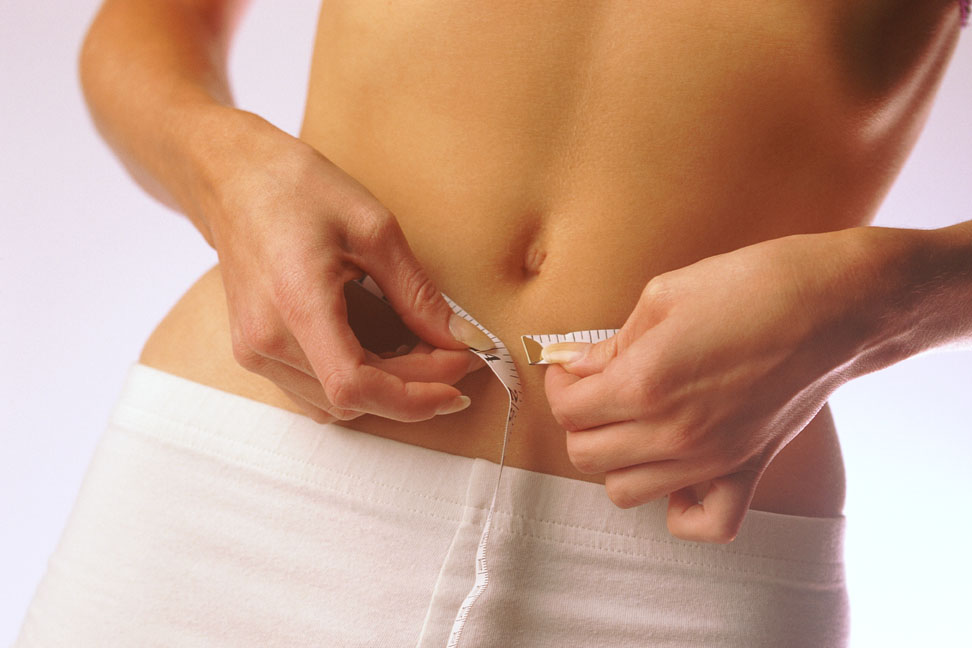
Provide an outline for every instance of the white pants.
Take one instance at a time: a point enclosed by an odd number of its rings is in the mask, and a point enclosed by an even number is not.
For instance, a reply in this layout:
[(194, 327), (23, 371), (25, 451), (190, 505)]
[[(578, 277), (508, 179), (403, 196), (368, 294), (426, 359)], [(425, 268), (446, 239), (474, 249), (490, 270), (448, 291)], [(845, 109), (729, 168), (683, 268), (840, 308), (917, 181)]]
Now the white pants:
[[(384, 647), (445, 646), (455, 615), (474, 581), (474, 558), (498, 465), (421, 448), (331, 425), (137, 364), (133, 364), (65, 530), (27, 614), (16, 648), (39, 647)], [(727, 546), (681, 542), (666, 532), (664, 500), (625, 511), (614, 507), (600, 485), (513, 468), (504, 470), (488, 548), (490, 582), (469, 615), (460, 646), (478, 647), (652, 646), (825, 647), (846, 645), (848, 615), (842, 556), (843, 518), (817, 519), (750, 511), (737, 539)]]

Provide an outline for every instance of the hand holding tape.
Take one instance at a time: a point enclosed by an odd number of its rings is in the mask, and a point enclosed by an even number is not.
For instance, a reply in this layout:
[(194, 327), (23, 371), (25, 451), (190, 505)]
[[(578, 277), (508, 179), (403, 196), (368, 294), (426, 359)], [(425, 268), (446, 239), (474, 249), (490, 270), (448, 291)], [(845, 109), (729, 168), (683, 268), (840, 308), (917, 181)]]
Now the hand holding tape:
[[(554, 417), (567, 431), (567, 451), (573, 464), (584, 473), (605, 473), (605, 487), (615, 504), (628, 508), (668, 495), (668, 529), (681, 539), (725, 543), (735, 538), (751, 503), (759, 479), (778, 452), (804, 429), (837, 387), (848, 379), (847, 360), (860, 345), (848, 323), (848, 304), (859, 309), (858, 291), (846, 298), (847, 275), (834, 240), (812, 235), (772, 240), (713, 257), (655, 277), (646, 286), (633, 313), (614, 337), (593, 345), (568, 343), (545, 347), (543, 357), (561, 365), (548, 367), (544, 385)], [(822, 257), (836, 262), (821, 265)]]

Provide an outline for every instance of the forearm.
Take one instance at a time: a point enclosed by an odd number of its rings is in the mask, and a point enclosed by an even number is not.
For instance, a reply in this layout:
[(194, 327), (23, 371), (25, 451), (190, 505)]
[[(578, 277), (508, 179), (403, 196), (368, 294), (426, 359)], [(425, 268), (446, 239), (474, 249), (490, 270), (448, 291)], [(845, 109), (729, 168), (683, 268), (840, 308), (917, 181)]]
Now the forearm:
[(917, 230), (869, 227), (846, 231), (859, 235), (863, 271), (849, 273), (852, 283), (858, 286), (851, 328), (868, 333), (858, 345), (859, 350), (850, 367), (852, 375), (864, 374), (890, 365), (927, 350), (945, 345), (972, 341), (972, 221), (934, 230)]
[(234, 137), (231, 131), (241, 120), (234, 108), (225, 69), (230, 36), (241, 10), (241, 2), (186, 2), (138, 0), (106, 0), (93, 22), (82, 45), (79, 61), (80, 82), (95, 125), (135, 180), (149, 193), (167, 205), (186, 214), (211, 245), (212, 241), (204, 210), (196, 207), (210, 172), (202, 167), (218, 158), (218, 149)]

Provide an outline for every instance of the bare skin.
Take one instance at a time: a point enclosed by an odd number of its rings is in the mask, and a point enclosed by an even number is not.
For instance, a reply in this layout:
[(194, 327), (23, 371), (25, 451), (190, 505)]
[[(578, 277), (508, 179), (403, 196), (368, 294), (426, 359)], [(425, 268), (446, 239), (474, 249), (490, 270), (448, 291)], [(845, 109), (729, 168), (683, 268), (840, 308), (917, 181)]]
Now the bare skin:
[[(366, 2), (325, 2), (319, 23), (301, 140), (353, 179), (393, 215), (416, 260), (433, 282), (515, 350), (526, 400), (507, 454), (508, 465), (604, 484), (607, 472), (581, 453), (572, 456), (542, 369), (526, 366), (517, 344), (519, 334), (622, 326), (643, 300), (651, 278), (763, 241), (867, 225), (920, 130), (958, 32), (955, 2), (931, 2), (917, 8), (890, 1), (720, 4), (698, 13), (677, 2), (608, 6), (463, 5), (444, 3), (407, 9)], [(149, 337), (139, 361), (151, 366), (285, 409), (388, 438), (460, 455), (499, 460), (506, 394), (489, 372), (472, 372), (464, 351), (437, 352), (435, 372), (369, 362), (403, 378), (437, 384), (421, 413), (378, 412), (365, 400), (338, 403), (319, 367), (320, 339), (297, 335), (286, 344), (246, 344), (243, 286), (256, 283), (239, 281), (247, 241), (223, 219), (202, 217), (169, 190), (220, 253), (221, 265), (200, 278)], [(837, 516), (843, 511), (844, 481), (839, 445), (823, 392), (762, 455), (761, 476), (744, 502), (752, 508), (794, 515)], [(305, 392), (264, 370), (263, 358), (286, 355), (298, 342), (307, 358)], [(446, 336), (445, 313), (429, 307), (439, 325), (417, 323), (400, 302), (402, 318), (434, 347), (461, 349)], [(893, 244), (873, 246), (873, 269), (893, 266), (879, 251), (908, 255), (919, 239), (897, 237)], [(350, 253), (341, 281), (381, 265)], [(853, 300), (869, 288), (834, 281), (835, 299)], [(437, 408), (458, 409), (458, 392), (472, 397), (469, 409), (428, 419)], [(710, 534), (687, 528), (681, 537), (725, 541), (733, 532)], [(842, 359), (858, 339), (820, 349)], [(696, 280), (703, 286), (719, 277), (719, 268)], [(875, 36), (876, 24), (894, 39)], [(266, 221), (285, 230), (290, 221)], [(239, 210), (258, 201), (250, 194)]]

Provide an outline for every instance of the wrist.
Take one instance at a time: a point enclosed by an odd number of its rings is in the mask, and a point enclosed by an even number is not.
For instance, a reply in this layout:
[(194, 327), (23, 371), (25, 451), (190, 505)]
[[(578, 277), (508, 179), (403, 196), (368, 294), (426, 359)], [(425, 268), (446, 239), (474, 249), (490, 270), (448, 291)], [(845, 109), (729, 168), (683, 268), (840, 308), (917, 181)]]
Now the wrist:
[(199, 230), (211, 246), (215, 247), (213, 230), (220, 226), (221, 217), (226, 213), (226, 196), (229, 190), (227, 185), (244, 176), (247, 167), (253, 165), (255, 143), (271, 130), (280, 133), (270, 123), (253, 113), (218, 104), (201, 104), (185, 111), (182, 117), (174, 127), (177, 131), (172, 140), (181, 144), (177, 158), (186, 161), (180, 167), (179, 186), (184, 189), (178, 199), (180, 208)]
[(844, 310), (838, 325), (851, 333), (852, 344), (845, 351), (845, 368), (848, 379), (882, 369), (945, 342), (954, 332), (958, 319), (955, 315), (956, 304), (948, 304), (958, 297), (954, 283), (962, 254), (953, 237), (944, 236), (937, 230), (904, 229), (877, 227), (860, 227), (836, 232), (847, 241), (846, 269), (843, 297)]
[(916, 305), (917, 324), (914, 332), (915, 344), (919, 352), (943, 345), (972, 340), (972, 221), (933, 230), (919, 230), (917, 235), (922, 243), (917, 259), (912, 288)]

